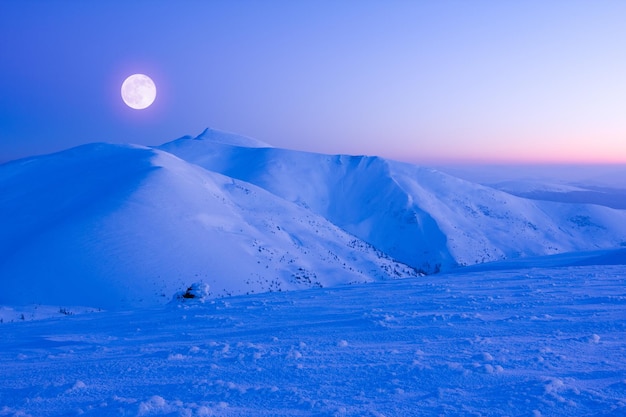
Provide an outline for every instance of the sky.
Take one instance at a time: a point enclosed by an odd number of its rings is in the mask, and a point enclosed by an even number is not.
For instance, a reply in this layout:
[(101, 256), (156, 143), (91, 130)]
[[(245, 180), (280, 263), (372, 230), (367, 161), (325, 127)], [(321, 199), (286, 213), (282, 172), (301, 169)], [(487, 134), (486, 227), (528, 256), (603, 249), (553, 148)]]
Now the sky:
[[(154, 146), (186, 135), (199, 135), (206, 126), (253, 137), (279, 147), (315, 152), (375, 155), (416, 163), (626, 163), (626, 2), (620, 0), (578, 1), (482, 1), (374, 1), (364, 0), (326, 1), (109, 1), (105, 2), (0, 0), (0, 162), (59, 150), (89, 142), (134, 143)], [(121, 101), (120, 85), (132, 73), (145, 73), (153, 79), (158, 89), (155, 104), (144, 110), (132, 110)]]

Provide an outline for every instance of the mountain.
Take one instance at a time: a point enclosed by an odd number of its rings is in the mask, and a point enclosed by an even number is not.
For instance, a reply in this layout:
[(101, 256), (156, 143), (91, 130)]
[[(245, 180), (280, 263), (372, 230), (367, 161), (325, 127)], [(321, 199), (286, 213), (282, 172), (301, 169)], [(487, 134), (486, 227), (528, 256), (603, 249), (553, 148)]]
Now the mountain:
[(576, 204), (531, 200), (461, 179), (436, 170), (376, 157), (316, 154), (275, 148), (242, 147), (224, 140), (216, 141), (204, 135), (195, 139), (183, 138), (158, 147), (195, 164), (259, 186), (280, 197), (311, 210), (398, 260), (414, 267), (430, 272), (456, 267), (506, 259), (626, 246), (626, 211), (586, 204)]
[(590, 185), (579, 185), (557, 184), (541, 181), (528, 181), (518, 180), (512, 181), (500, 182), (492, 185), (493, 187), (511, 194), (530, 199), (560, 202), (586, 204), (595, 204), (620, 209), (626, 209), (626, 188), (620, 188), (602, 187)]
[(265, 148), (273, 146), (257, 139), (233, 133), (221, 131), (209, 128), (206, 128), (201, 134), (195, 137), (187, 135), (178, 140), (186, 140), (209, 141), (215, 143), (220, 143), (242, 147), (257, 148)]
[(207, 283), (213, 296), (325, 286), (417, 275), (416, 271), (391, 259), (370, 245), (347, 233), (322, 217), (253, 185), (193, 165), (165, 152), (145, 147), (102, 144), (91, 144), (55, 154), (0, 165), (0, 275), (1, 279), (0, 304), (10, 305), (34, 303), (58, 305), (79, 305), (113, 308), (169, 302), (174, 294), (199, 281)]
[(197, 137), (184, 137), (157, 147), (103, 144), (86, 145), (54, 154), (0, 164), (0, 305), (38, 304), (115, 308), (166, 303), (194, 284), (208, 284), (210, 297), (258, 292), (288, 290), (381, 280), (449, 270), (462, 266), (563, 253), (626, 247), (626, 211), (595, 205), (531, 200), (451, 176), (436, 170), (370, 156), (326, 155), (274, 148), (260, 141), (208, 129)]

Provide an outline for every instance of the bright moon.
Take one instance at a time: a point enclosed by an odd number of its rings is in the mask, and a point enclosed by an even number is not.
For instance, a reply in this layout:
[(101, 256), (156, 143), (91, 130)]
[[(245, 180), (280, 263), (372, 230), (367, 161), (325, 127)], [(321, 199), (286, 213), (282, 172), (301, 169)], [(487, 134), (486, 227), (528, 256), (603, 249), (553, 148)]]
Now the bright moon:
[(134, 109), (144, 109), (150, 106), (154, 101), (156, 97), (156, 87), (152, 79), (146, 75), (142, 74), (134, 74), (125, 79), (121, 87), (121, 95), (124, 102), (130, 107)]

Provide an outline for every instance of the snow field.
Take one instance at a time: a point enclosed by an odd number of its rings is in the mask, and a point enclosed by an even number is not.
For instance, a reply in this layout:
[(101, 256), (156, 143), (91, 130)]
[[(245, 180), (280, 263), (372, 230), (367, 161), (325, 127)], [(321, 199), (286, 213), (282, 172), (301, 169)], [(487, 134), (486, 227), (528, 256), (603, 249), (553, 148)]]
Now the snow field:
[(397, 416), (401, 415), (544, 416), (620, 415), (626, 413), (626, 266), (587, 266), (581, 267), (482, 272), (434, 276), (321, 289), (239, 296), (201, 303), (172, 304), (158, 309), (67, 315), (41, 320), (3, 323), (0, 356), (3, 382), (0, 386), (0, 416), (48, 415), (131, 416), (169, 415), (174, 416)]

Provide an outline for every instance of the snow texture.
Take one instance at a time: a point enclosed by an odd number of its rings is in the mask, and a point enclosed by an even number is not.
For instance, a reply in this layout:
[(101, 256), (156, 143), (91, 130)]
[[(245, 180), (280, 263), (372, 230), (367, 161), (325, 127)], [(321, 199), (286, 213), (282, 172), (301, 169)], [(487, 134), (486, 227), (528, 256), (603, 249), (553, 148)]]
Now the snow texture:
[[(605, 206), (525, 198), (429, 169), (375, 157), (313, 154), (274, 148), (258, 141), (208, 129), (196, 138), (185, 137), (155, 148), (130, 145), (95, 144), (0, 165), (0, 416), (412, 416), (579, 416), (626, 415), (626, 211)], [(578, 192), (547, 184), (549, 193)]]
[(2, 324), (0, 404), (0, 416), (148, 416), (157, 415), (180, 416), (441, 416), (613, 416), (626, 415), (626, 266), (592, 266), (440, 275), (338, 287), (239, 296), (198, 303), (177, 303), (157, 308), (128, 311), (74, 314)]
[(626, 211), (595, 205), (532, 200), (512, 195), (506, 192), (460, 179), (436, 170), (375, 157), (315, 154), (275, 148), (256, 148), (236, 146), (223, 141), (206, 140), (202, 136), (195, 139), (180, 139), (158, 147), (189, 162), (256, 185), (314, 212), (400, 261), (429, 273), (444, 269), (507, 259), (626, 246)]
[(408, 277), (482, 263), (582, 251), (619, 248), (626, 245), (626, 211), (595, 205), (531, 200), (454, 177), (435, 170), (374, 157), (315, 154), (274, 148), (253, 139), (208, 129), (196, 138), (184, 137), (156, 148), (129, 145), (89, 144), (63, 152), (0, 164), (0, 274), (2, 287), (0, 305), (77, 305), (108, 309), (165, 304), (196, 281), (210, 285), (210, 297), (316, 287)]
[(166, 152), (143, 147), (101, 144), (94, 144), (51, 155), (18, 161), (0, 166), (0, 230), (0, 275), (2, 279), (0, 305), (40, 304), (49, 305), (84, 305), (109, 309), (140, 305), (156, 305), (169, 302), (173, 294), (200, 280), (209, 285), (213, 297), (247, 293), (317, 287), (419, 275), (415, 269), (402, 264), (311, 211), (278, 197), (259, 187), (190, 164)]

